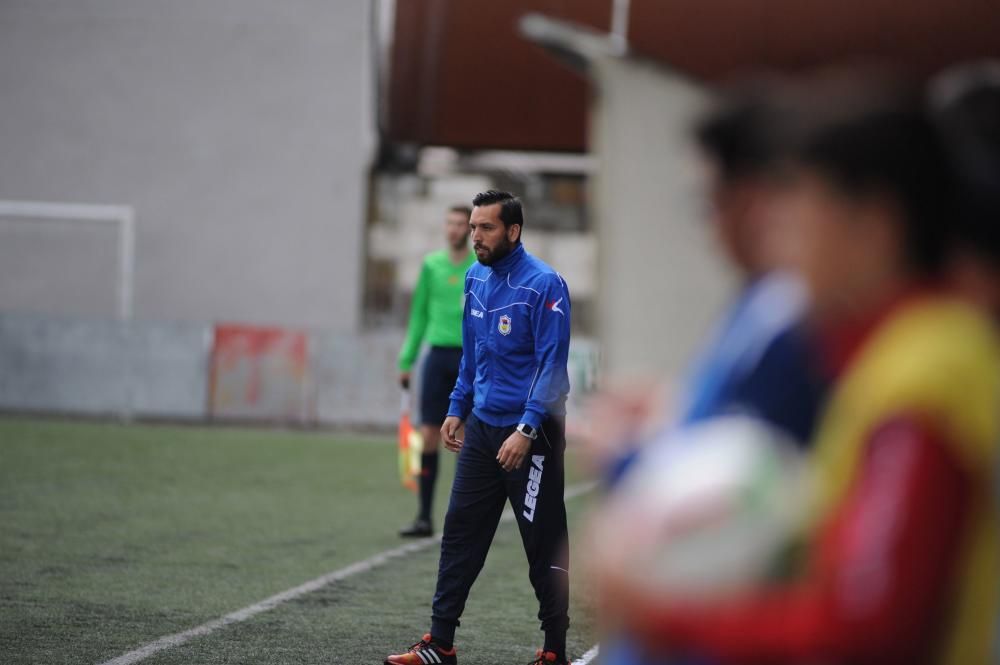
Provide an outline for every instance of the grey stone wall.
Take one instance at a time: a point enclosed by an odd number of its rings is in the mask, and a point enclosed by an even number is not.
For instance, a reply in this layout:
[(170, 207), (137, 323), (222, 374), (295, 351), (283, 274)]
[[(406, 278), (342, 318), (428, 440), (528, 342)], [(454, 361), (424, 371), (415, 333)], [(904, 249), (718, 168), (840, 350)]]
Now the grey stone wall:
[[(370, 6), (363, 0), (2, 0), (0, 16), (0, 199), (134, 206), (136, 213), (135, 317), (140, 320), (201, 322), (227, 320), (343, 331), (357, 330), (360, 314), (366, 174), (374, 142), (369, 34)], [(0, 247), (6, 248), (0, 310), (103, 316), (113, 312), (114, 241), (82, 227), (64, 234), (50, 225), (0, 222)], [(10, 253), (23, 259), (14, 267)]]

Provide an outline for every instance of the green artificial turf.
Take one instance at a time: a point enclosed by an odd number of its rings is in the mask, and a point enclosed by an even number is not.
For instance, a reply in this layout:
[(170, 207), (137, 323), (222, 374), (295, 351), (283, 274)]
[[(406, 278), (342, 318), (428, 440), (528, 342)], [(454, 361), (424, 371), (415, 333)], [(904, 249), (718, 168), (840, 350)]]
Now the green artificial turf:
[[(400, 544), (395, 531), (415, 513), (415, 497), (397, 484), (394, 442), (384, 438), (281, 431), (104, 424), (0, 418), (0, 652), (3, 663), (99, 663), (167, 634), (183, 631)], [(414, 641), (427, 625), (439, 551), (433, 547), (308, 594), (251, 619), (159, 653), (143, 663), (378, 663), (384, 654)], [(534, 597), (527, 579), (527, 566), (514, 524), (501, 525), (488, 564), (473, 591), (459, 636), (463, 663), (527, 662), (540, 642)], [(589, 648), (593, 630), (585, 591), (574, 577), (571, 650), (575, 656)], [(436, 505), (436, 523), (441, 524), (455, 458), (445, 453)], [(582, 498), (569, 503), (572, 523), (588, 499)]]

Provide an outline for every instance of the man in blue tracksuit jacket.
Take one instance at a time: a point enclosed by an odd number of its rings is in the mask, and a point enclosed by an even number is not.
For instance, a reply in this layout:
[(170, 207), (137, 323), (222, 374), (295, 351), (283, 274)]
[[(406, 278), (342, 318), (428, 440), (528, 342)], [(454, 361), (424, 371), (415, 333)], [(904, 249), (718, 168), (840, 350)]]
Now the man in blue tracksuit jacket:
[(457, 662), (453, 642), (468, 594), (484, 563), (506, 501), (511, 503), (530, 565), (529, 577), (540, 605), (539, 617), (545, 636), (544, 648), (536, 653), (538, 663), (566, 663), (565, 643), (568, 624), (568, 557), (563, 465), (565, 403), (569, 388), (567, 364), (570, 329), (570, 300), (566, 283), (557, 272), (525, 251), (520, 241), (523, 218), (520, 201), (511, 194), (491, 190), (476, 196), (470, 222), (473, 244), (478, 260), (467, 272), (461, 367), (441, 436), (446, 448), (459, 453), (448, 511), (444, 525), (436, 593), (433, 600), (431, 632), (406, 652), (386, 658), (389, 665), (449, 664)]

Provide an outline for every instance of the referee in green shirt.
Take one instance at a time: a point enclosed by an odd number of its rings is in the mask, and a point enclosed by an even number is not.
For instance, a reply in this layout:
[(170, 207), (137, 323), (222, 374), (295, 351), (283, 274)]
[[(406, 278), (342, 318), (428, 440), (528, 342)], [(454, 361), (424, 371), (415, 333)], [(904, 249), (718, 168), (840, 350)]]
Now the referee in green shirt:
[(465, 273), (476, 259), (468, 246), (470, 207), (457, 205), (448, 210), (445, 225), (447, 249), (427, 254), (413, 296), (407, 335), (399, 356), (400, 381), (403, 388), (408, 389), (413, 365), (425, 340), (430, 346), (421, 375), (420, 415), (423, 449), (419, 482), (419, 511), (414, 523), (399, 532), (405, 537), (424, 537), (432, 534), (431, 509), (438, 467), (438, 448), (441, 427), (447, 415), (450, 394), (457, 380), (462, 354), (462, 321), (464, 309)]

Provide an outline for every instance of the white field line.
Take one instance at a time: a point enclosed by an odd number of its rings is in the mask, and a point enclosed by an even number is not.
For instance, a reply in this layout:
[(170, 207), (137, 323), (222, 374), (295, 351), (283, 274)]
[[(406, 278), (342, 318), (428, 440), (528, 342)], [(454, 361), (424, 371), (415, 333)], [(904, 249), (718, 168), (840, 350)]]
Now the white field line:
[(597, 657), (599, 653), (599, 645), (595, 645), (578, 659), (571, 664), (574, 665), (587, 665), (593, 661)]
[[(105, 665), (130, 665), (143, 660), (161, 651), (181, 645), (197, 637), (207, 635), (229, 625), (242, 622), (291, 600), (320, 589), (330, 584), (382, 566), (390, 561), (408, 556), (440, 542), (441, 535), (422, 539), (382, 552), (316, 578), (243, 608), (185, 631), (161, 637), (134, 650), (100, 664)], [(564, 499), (569, 500), (592, 490), (596, 487), (596, 483), (590, 482), (567, 487)], [(501, 518), (502, 522), (514, 521), (514, 514), (508, 510)]]

